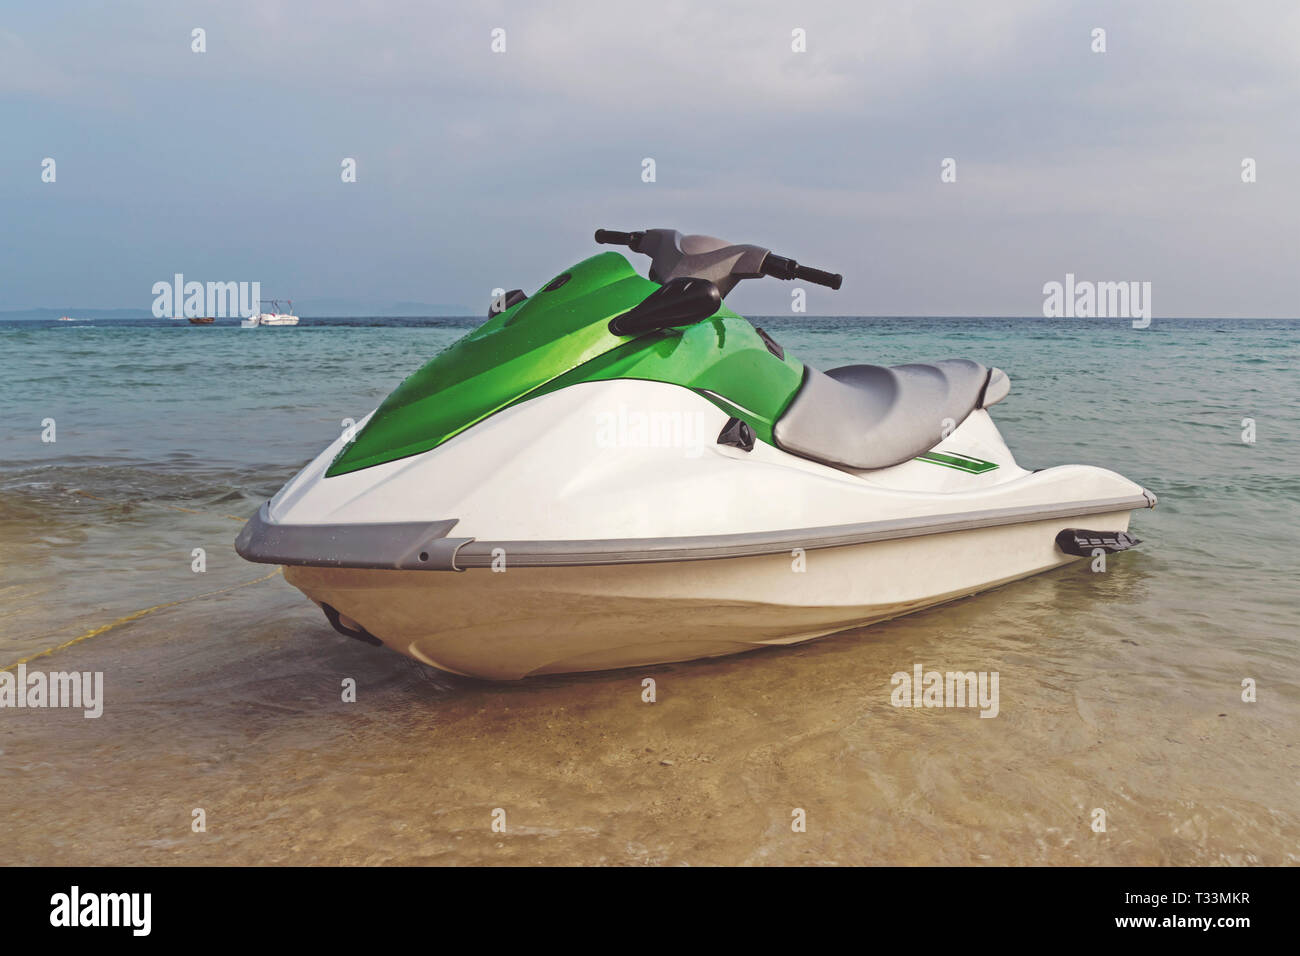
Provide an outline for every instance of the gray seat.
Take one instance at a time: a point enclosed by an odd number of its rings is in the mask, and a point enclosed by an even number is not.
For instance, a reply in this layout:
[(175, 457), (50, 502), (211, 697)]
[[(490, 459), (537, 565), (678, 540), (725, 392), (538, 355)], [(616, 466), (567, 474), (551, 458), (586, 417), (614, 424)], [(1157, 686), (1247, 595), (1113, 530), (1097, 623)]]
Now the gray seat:
[(776, 445), (788, 452), (833, 466), (864, 470), (884, 468), (908, 460), (932, 448), (974, 410), (992, 405), (1006, 396), (1011, 385), (1004, 372), (965, 359), (950, 359), (931, 364), (911, 364), (893, 367), (865, 365), (846, 366), (823, 373), (808, 367), (802, 387), (773, 429)]

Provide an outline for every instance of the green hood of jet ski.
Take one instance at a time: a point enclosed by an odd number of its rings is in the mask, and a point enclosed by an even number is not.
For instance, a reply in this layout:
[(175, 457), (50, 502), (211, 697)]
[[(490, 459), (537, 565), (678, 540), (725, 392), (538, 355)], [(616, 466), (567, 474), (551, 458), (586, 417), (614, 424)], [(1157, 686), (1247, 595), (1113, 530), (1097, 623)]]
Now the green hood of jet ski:
[(576, 383), (616, 379), (638, 379), (665, 382), (691, 388), (730, 414), (749, 423), (760, 440), (772, 442), (771, 428), (801, 385), (804, 366), (792, 357), (778, 357), (749, 322), (722, 305), (712, 317), (684, 328), (658, 331), (633, 338), (611, 334), (609, 320), (638, 304), (661, 286), (637, 274), (622, 254), (607, 252), (588, 258), (551, 281), (532, 296), (493, 317), (422, 366), (395, 389), (327, 469), (328, 478), (428, 451), (504, 408)]

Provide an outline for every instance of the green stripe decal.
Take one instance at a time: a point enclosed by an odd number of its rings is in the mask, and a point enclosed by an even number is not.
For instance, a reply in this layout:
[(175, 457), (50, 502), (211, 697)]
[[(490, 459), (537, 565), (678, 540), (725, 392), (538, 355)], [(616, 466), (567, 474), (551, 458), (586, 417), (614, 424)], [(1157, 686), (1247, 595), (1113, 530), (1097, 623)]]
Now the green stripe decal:
[(931, 452), (916, 457), (915, 460), (922, 461), (974, 474), (982, 474), (1000, 467), (995, 463), (967, 456), (935, 452)]

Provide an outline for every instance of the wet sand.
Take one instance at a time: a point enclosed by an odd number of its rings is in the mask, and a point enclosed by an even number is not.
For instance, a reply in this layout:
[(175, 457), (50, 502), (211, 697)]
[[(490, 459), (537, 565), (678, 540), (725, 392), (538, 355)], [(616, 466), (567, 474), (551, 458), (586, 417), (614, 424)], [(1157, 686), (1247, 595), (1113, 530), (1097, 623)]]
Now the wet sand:
[[(8, 711), (0, 724), (0, 817), (5, 823), (0, 863), (26, 864), (1294, 864), (1300, 860), (1295, 686), (1277, 689), (1252, 706), (1239, 700), (1242, 654), (1192, 665), (1172, 647), (1136, 639), (1122, 626), (1125, 601), (1148, 600), (1158, 581), (1125, 558), (1103, 581), (1078, 565), (941, 608), (805, 645), (720, 660), (496, 685), (440, 675), (393, 654), (338, 637), (281, 577), (159, 612), (28, 666), (105, 672), (107, 703), (99, 720), (68, 710)], [(890, 675), (917, 662), (936, 669), (989, 668), (1000, 672), (1001, 714), (981, 720), (975, 710), (903, 709), (890, 705)], [(1104, 600), (1106, 615), (1058, 614), (1087, 597)], [(356, 679), (358, 702), (341, 702), (341, 681)], [(1107, 810), (1107, 833), (1089, 828), (1095, 806)], [(792, 809), (807, 811), (807, 833), (791, 832)], [(642, 680), (657, 681), (657, 703), (642, 703)], [(206, 810), (207, 832), (191, 832), (191, 811)], [(506, 833), (492, 832), (493, 808), (506, 812)]]

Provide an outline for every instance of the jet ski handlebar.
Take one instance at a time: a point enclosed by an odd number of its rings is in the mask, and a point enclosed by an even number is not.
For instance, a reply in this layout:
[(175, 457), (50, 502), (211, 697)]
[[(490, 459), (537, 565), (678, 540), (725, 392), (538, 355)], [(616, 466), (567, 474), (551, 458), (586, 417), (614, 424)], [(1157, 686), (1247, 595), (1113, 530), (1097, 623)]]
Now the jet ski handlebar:
[(761, 267), (764, 275), (786, 280), (800, 279), (837, 290), (842, 286), (842, 275), (800, 265), (795, 260), (769, 253), (764, 259)]
[(621, 245), (630, 247), (635, 251), (639, 251), (637, 247), (640, 239), (645, 236), (645, 232), (624, 232), (601, 229), (596, 229), (594, 240), (599, 244)]
[(597, 229), (594, 240), (600, 244), (623, 245), (651, 257), (650, 278), (663, 284), (678, 278), (698, 278), (713, 281), (724, 296), (742, 279), (769, 276), (786, 280), (799, 279), (838, 290), (843, 282), (841, 275), (801, 265), (791, 258), (776, 255), (764, 248), (751, 245), (737, 245), (709, 236), (683, 235), (675, 230), (657, 229), (629, 232)]

